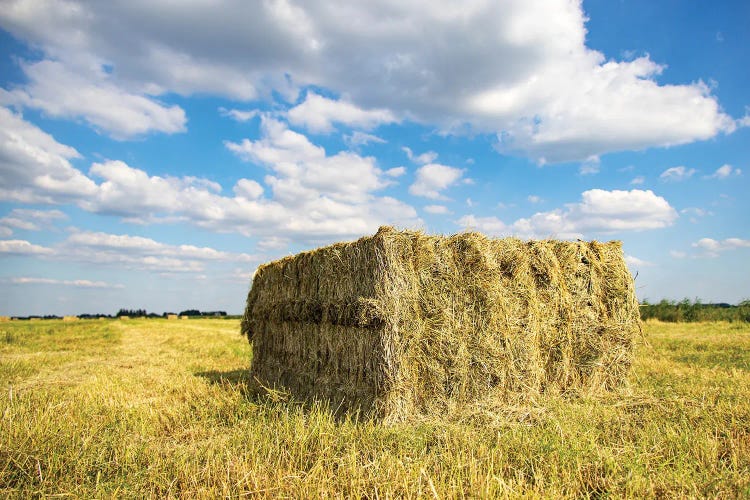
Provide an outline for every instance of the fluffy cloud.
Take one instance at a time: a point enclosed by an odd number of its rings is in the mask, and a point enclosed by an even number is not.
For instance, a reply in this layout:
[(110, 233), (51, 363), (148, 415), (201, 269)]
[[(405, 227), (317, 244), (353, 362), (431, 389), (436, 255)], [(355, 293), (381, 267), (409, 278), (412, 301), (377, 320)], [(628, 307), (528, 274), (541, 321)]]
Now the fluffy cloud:
[(624, 259), (627, 265), (632, 268), (647, 267), (651, 267), (655, 265), (651, 262), (649, 262), (634, 256), (625, 254)]
[(521, 218), (508, 226), (496, 217), (477, 217), (468, 214), (457, 221), (462, 226), (497, 235), (513, 235), (532, 238), (557, 237), (566, 238), (578, 238), (590, 233), (607, 233), (623, 231), (635, 231), (662, 228), (671, 225), (678, 216), (676, 210), (663, 198), (656, 195), (651, 190), (611, 191), (595, 189), (583, 192), (581, 202), (568, 204), (563, 208), (545, 212), (539, 212), (528, 218)]
[(593, 175), (599, 173), (600, 169), (600, 158), (597, 156), (591, 156), (584, 161), (579, 167), (579, 175)]
[[(147, 223), (184, 221), (210, 230), (265, 237), (275, 235), (313, 241), (360, 235), (374, 230), (383, 223), (411, 226), (420, 224), (415, 209), (393, 198), (373, 194), (393, 182), (391, 178), (404, 174), (401, 166), (382, 173), (374, 159), (346, 151), (332, 155), (277, 120), (263, 116), (261, 137), (256, 141), (226, 142), (227, 148), (245, 160), (255, 162), (268, 170), (263, 183), (270, 189), (270, 193), (255, 179), (239, 179), (233, 188), (234, 196), (223, 195), (221, 186), (209, 180), (190, 177), (153, 176), (122, 161), (110, 160), (93, 163), (87, 176), (71, 165), (69, 159), (81, 157), (76, 150), (57, 142), (50, 136), (8, 110), (0, 107), (0, 181), (14, 189), (0, 188), (0, 200), (31, 203), (71, 203), (89, 212), (120, 216), (131, 222)], [(10, 234), (6, 223), (3, 234)]]
[(244, 253), (238, 254), (220, 251), (207, 247), (198, 247), (190, 245), (170, 245), (158, 242), (149, 238), (126, 235), (118, 235), (99, 232), (77, 232), (68, 237), (65, 243), (66, 247), (91, 248), (101, 251), (114, 250), (152, 255), (205, 260), (212, 260), (238, 262), (245, 262), (254, 261), (258, 258)]
[(147, 238), (136, 236), (111, 234), (100, 232), (79, 231), (73, 233), (64, 241), (51, 247), (36, 245), (24, 240), (0, 240), (0, 254), (35, 256), (59, 261), (92, 263), (103, 265), (115, 265), (120, 268), (165, 272), (203, 272), (207, 265), (249, 263), (257, 263), (261, 258), (250, 254), (226, 252), (207, 247), (199, 247), (191, 245), (170, 245)]
[[(352, 152), (344, 151), (328, 156), (325, 149), (310, 142), (307, 137), (290, 129), (280, 121), (264, 116), (261, 122), (261, 138), (255, 141), (227, 142), (226, 147), (242, 159), (262, 166), (269, 171), (263, 181), (272, 190), (268, 197), (255, 201), (263, 215), (253, 227), (255, 234), (288, 236), (293, 235), (326, 237), (355, 235), (373, 231), (379, 224), (387, 222), (408, 225), (418, 224), (416, 212), (412, 207), (390, 197), (378, 197), (373, 194), (391, 183), (385, 178), (404, 174), (398, 167), (384, 172), (377, 167), (374, 158), (361, 156)], [(251, 218), (237, 223), (246, 225)]]
[(742, 173), (741, 169), (732, 166), (728, 164), (725, 164), (717, 169), (713, 174), (706, 178), (714, 178), (722, 180), (729, 178), (733, 176), (738, 176)]
[(27, 203), (50, 203), (74, 200), (93, 194), (96, 190), (96, 184), (71, 165), (70, 160), (81, 156), (74, 148), (58, 143), (54, 138), (6, 108), (0, 107), (0, 200)]
[(712, 257), (717, 257), (720, 252), (742, 248), (750, 248), (750, 240), (745, 240), (738, 238), (730, 238), (722, 240), (721, 241), (709, 238), (703, 238), (692, 244), (692, 247), (696, 248), (707, 256)]
[(372, 143), (378, 143), (382, 144), (388, 142), (380, 137), (370, 134), (359, 131), (355, 131), (351, 134), (344, 135), (344, 140), (350, 148), (358, 148), (365, 145)]
[(257, 181), (246, 179), (240, 179), (236, 184), (233, 190), (236, 196), (248, 200), (257, 200), (263, 195), (264, 189)]
[(258, 116), (259, 112), (258, 110), (247, 110), (227, 109), (222, 107), (218, 109), (222, 116), (228, 117), (236, 121), (241, 122), (245, 122), (250, 120)]
[(53, 249), (33, 244), (24, 240), (2, 240), (0, 243), (0, 254), (13, 255), (50, 255), (54, 253)]
[(321, 133), (328, 133), (334, 130), (334, 123), (340, 123), (352, 127), (363, 129), (371, 129), (381, 124), (392, 123), (397, 121), (393, 113), (384, 109), (364, 110), (349, 102), (331, 99), (321, 96), (312, 92), (308, 92), (304, 101), (288, 111), (287, 118), (294, 125), (303, 126), (312, 132)]
[(253, 161), (268, 167), (275, 172), (277, 176), (268, 176), (264, 181), (272, 187), (276, 198), (288, 203), (304, 198), (315, 198), (322, 191), (335, 200), (344, 202), (361, 201), (366, 197), (368, 192), (384, 187), (384, 183), (372, 157), (364, 157), (348, 152), (341, 152), (333, 156), (328, 156), (322, 147), (314, 145), (303, 135), (289, 129), (282, 122), (269, 118), (263, 118), (263, 137), (256, 141), (245, 140), (240, 143), (226, 142), (227, 148), (247, 161)]
[(207, 247), (198, 247), (191, 245), (170, 245), (147, 238), (135, 236), (83, 231), (74, 233), (55, 249), (56, 258), (64, 260), (73, 260), (103, 264), (110, 264), (137, 269), (173, 272), (197, 272), (204, 271), (206, 262), (225, 262), (232, 263), (257, 262), (260, 258), (247, 254), (226, 252)]
[[(586, 48), (585, 16), (580, 2), (567, 0), (522, 0), (478, 1), (457, 5), (417, 2), (352, 2), (334, 5), (329, 2), (196, 2), (188, 9), (178, 3), (50, 1), (16, 0), (5, 3), (0, 16), (0, 26), (43, 50), (45, 66), (64, 65), (54, 76), (83, 73), (87, 80), (81, 87), (103, 102), (113, 103), (99, 94), (121, 96), (128, 106), (112, 103), (136, 118), (133, 130), (113, 113), (64, 102), (76, 80), (58, 78), (47, 85), (38, 78), (22, 89), (23, 101), (87, 119), (97, 127), (129, 135), (141, 130), (178, 130), (184, 126), (178, 110), (159, 103), (153, 97), (173, 92), (181, 94), (206, 93), (242, 100), (268, 98), (274, 93), (293, 103), (300, 88), (312, 85), (346, 96), (350, 111), (343, 111), (342, 102), (326, 102), (316, 96), (323, 112), (319, 119), (307, 112), (295, 119), (325, 131), (335, 121), (372, 124), (382, 119), (409, 119), (441, 126), (443, 130), (471, 128), (479, 131), (497, 133), (500, 151), (523, 154), (542, 162), (581, 160), (608, 152), (681, 144), (733, 131), (738, 124), (723, 112), (710, 88), (702, 83), (660, 85), (656, 80), (663, 67), (647, 56), (627, 61), (606, 60), (602, 53)], [(350, 110), (378, 110), (379, 116), (365, 119)]]
[(50, 227), (56, 220), (64, 220), (68, 218), (66, 214), (58, 210), (13, 209), (6, 217), (0, 218), (0, 224), (18, 229), (36, 231)]
[(402, 166), (398, 167), (396, 167), (389, 169), (384, 172), (385, 175), (396, 178), (402, 176), (406, 173), (406, 168)]
[(100, 68), (87, 72), (78, 68), (74, 69), (55, 61), (44, 60), (36, 63), (21, 65), (29, 81), (26, 86), (9, 92), (0, 90), (0, 100), (5, 104), (11, 104), (40, 109), (52, 117), (77, 119), (82, 118), (96, 129), (104, 132), (118, 139), (127, 139), (153, 131), (169, 133), (185, 131), (186, 118), (185, 113), (179, 106), (167, 106), (151, 98), (124, 90), (112, 82), (110, 76)]
[(438, 154), (433, 151), (428, 151), (419, 155), (415, 155), (412, 150), (408, 147), (402, 147), (402, 149), (406, 154), (409, 159), (413, 162), (422, 165), (434, 162), (438, 158)]
[(120, 284), (111, 284), (101, 281), (79, 280), (61, 280), (45, 278), (27, 277), (14, 277), (9, 280), (11, 284), (25, 285), (32, 284), (53, 285), (70, 286), (80, 288), (106, 289), (108, 288), (121, 289), (125, 287)]
[(409, 191), (412, 195), (435, 199), (447, 199), (440, 193), (460, 180), (464, 173), (463, 169), (456, 168), (439, 164), (430, 163), (419, 168), (416, 172), (416, 178), (414, 183), (409, 187)]
[(483, 217), (479, 217), (469, 214), (471, 215), (466, 215), (459, 219), (458, 224), (469, 230), (477, 230), (492, 235), (501, 236), (510, 235), (508, 226), (498, 218), (494, 216)]
[(692, 168), (688, 168), (684, 166), (679, 166), (673, 167), (667, 169), (660, 174), (660, 179), (664, 181), (675, 182), (683, 181), (689, 178), (695, 174), (696, 170)]

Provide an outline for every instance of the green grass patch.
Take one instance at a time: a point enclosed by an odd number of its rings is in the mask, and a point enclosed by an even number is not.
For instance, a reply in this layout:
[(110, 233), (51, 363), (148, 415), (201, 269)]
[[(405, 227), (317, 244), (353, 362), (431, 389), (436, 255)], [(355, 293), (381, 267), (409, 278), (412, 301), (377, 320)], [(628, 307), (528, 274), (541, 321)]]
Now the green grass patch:
[(722, 323), (667, 324), (649, 321), (645, 328), (645, 343), (639, 347), (627, 392), (595, 399), (550, 397), (488, 415), (468, 414), (461, 420), (434, 419), (388, 426), (349, 418), (337, 418), (323, 405), (308, 406), (250, 395), (247, 372), (251, 348), (240, 334), (238, 321), (206, 320), (195, 322), (133, 320), (105, 321), (8, 323), (0, 336), (0, 489), (3, 496), (152, 497), (188, 496), (209, 497), (415, 497), (575, 496), (580, 497), (750, 497), (750, 325)]

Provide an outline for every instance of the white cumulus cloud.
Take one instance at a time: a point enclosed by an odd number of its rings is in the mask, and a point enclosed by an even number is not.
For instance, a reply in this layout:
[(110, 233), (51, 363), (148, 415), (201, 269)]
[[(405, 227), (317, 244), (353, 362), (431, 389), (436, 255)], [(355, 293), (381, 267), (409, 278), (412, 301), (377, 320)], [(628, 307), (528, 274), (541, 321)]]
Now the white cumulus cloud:
[(389, 169), (384, 172), (387, 176), (395, 178), (403, 176), (406, 172), (406, 168), (402, 166), (398, 167), (396, 167)]
[(717, 240), (710, 238), (703, 238), (691, 245), (693, 247), (703, 252), (706, 256), (713, 257), (717, 257), (721, 252), (743, 248), (750, 248), (750, 240), (748, 240), (737, 238), (729, 238), (722, 240)]
[[(80, 158), (77, 150), (59, 143), (52, 137), (5, 108), (0, 107), (0, 200), (26, 203), (73, 204), (89, 212), (119, 216), (132, 223), (187, 222), (209, 230), (264, 237), (276, 235), (310, 241), (360, 235), (372, 232), (385, 223), (411, 227), (421, 223), (414, 208), (389, 196), (376, 196), (376, 192), (393, 183), (393, 179), (406, 171), (400, 166), (384, 172), (379, 169), (374, 158), (343, 150), (331, 156), (301, 133), (291, 131), (285, 123), (265, 116), (261, 118), (261, 138), (226, 143), (226, 147), (244, 160), (254, 162), (268, 170), (262, 182), (251, 179), (239, 179), (233, 187), (234, 196), (223, 195), (221, 185), (208, 179), (192, 177), (157, 176), (118, 160), (104, 160), (91, 164), (88, 176), (73, 166), (69, 160)], [(0, 224), (6, 237), (12, 234), (10, 227)], [(17, 225), (22, 222), (10, 220)]]
[[(188, 9), (180, 3), (109, 2), (10, 0), (0, 12), (0, 27), (41, 50), (43, 60), (25, 64), (31, 81), (13, 93), (25, 105), (42, 107), (47, 113), (81, 117), (99, 129), (126, 136), (153, 130), (172, 132), (184, 129), (182, 110), (156, 100), (171, 93), (217, 95), (237, 100), (268, 99), (273, 95), (295, 103), (301, 88), (320, 88), (347, 98), (336, 102), (311, 92), (292, 120), (324, 132), (338, 122), (364, 128), (405, 119), (435, 125), (445, 131), (470, 129), (497, 134), (499, 150), (528, 156), (541, 163), (584, 159), (610, 152), (681, 144), (729, 133), (746, 122), (725, 115), (710, 87), (699, 81), (659, 85), (658, 77), (667, 61), (654, 61), (648, 56), (618, 61), (586, 46), (586, 16), (581, 2), (566, 0), (517, 0), (479, 1), (452, 5), (417, 1), (332, 3), (316, 0), (305, 2), (193, 2)], [(78, 86), (94, 102), (112, 105), (106, 109), (69, 99)]]
[(461, 217), (457, 222), (459, 225), (468, 230), (476, 230), (490, 235), (499, 236), (504, 236), (508, 235), (508, 226), (498, 218), (494, 216), (480, 217), (471, 214)]
[(69, 286), (81, 288), (108, 289), (106, 288), (121, 289), (125, 287), (120, 284), (112, 284), (101, 281), (94, 281), (82, 279), (76, 280), (63, 280), (46, 278), (30, 277), (14, 277), (9, 280), (12, 284), (23, 285), (32, 285), (36, 284)]
[(720, 167), (711, 175), (706, 178), (714, 178), (722, 180), (729, 178), (733, 176), (738, 176), (742, 173), (741, 169), (732, 166), (728, 164), (725, 164)]
[(413, 153), (412, 149), (408, 147), (401, 147), (402, 151), (404, 151), (409, 159), (414, 163), (422, 165), (435, 162), (434, 161), (438, 158), (438, 154), (433, 151), (428, 151), (417, 155)]
[(172, 245), (159, 242), (149, 238), (122, 234), (112, 234), (100, 232), (80, 231), (72, 234), (56, 248), (56, 258), (63, 260), (72, 260), (102, 264), (108, 264), (143, 270), (152, 270), (165, 272), (198, 272), (204, 270), (207, 262), (225, 262), (232, 263), (257, 262), (259, 258), (250, 254), (226, 252), (207, 247), (199, 247), (192, 245)]
[(376, 135), (370, 134), (357, 130), (349, 134), (345, 134), (343, 138), (347, 145), (351, 148), (358, 148), (365, 145), (372, 143), (376, 143), (383, 144), (387, 142), (386, 140)]
[(52, 249), (31, 243), (25, 240), (0, 240), (0, 254), (13, 255), (50, 255), (54, 253)]
[(419, 168), (416, 172), (416, 178), (413, 184), (409, 187), (409, 191), (412, 195), (424, 197), (432, 199), (446, 199), (441, 192), (460, 181), (465, 170), (440, 164), (430, 163)]
[(506, 224), (496, 217), (477, 217), (473, 215), (465, 216), (458, 220), (459, 225), (498, 235), (513, 235), (521, 237), (534, 238), (556, 237), (563, 238), (576, 238), (593, 233), (609, 233), (623, 231), (636, 231), (662, 228), (671, 225), (678, 216), (677, 211), (663, 198), (654, 194), (651, 190), (610, 191), (594, 189), (582, 193), (580, 202), (567, 204), (565, 207), (545, 212), (539, 212), (527, 218), (521, 218), (510, 224)]
[(684, 166), (678, 166), (676, 167), (672, 167), (667, 169), (660, 174), (660, 180), (672, 182), (677, 182), (685, 180), (693, 176), (697, 171), (693, 168), (688, 168)]
[(54, 221), (63, 220), (68, 218), (66, 214), (58, 210), (40, 210), (15, 208), (8, 215), (0, 219), (0, 224), (18, 229), (25, 230), (37, 231), (42, 229), (51, 227)]
[(652, 262), (646, 261), (637, 257), (627, 254), (623, 257), (627, 265), (632, 268), (651, 267), (655, 265)]
[(218, 109), (222, 116), (228, 117), (236, 121), (241, 122), (245, 122), (250, 120), (254, 118), (259, 114), (258, 110), (249, 110), (227, 109), (222, 107)]
[(30, 82), (24, 87), (8, 91), (0, 90), (0, 99), (3, 103), (39, 109), (52, 117), (73, 119), (82, 118), (96, 129), (104, 132), (117, 139), (128, 139), (151, 132), (177, 133), (185, 131), (187, 118), (183, 109), (175, 105), (165, 105), (149, 97), (130, 92), (113, 83), (109, 75), (100, 68), (87, 72), (68, 67), (57, 61), (44, 60), (36, 63), (26, 63), (21, 66)]
[(51, 136), (6, 108), (0, 107), (0, 200), (5, 201), (27, 203), (49, 203), (74, 200), (93, 194), (96, 190), (95, 183), (70, 164), (70, 160), (80, 158), (80, 154), (72, 147), (59, 143)]
[(312, 92), (308, 92), (304, 101), (288, 111), (287, 116), (289, 122), (295, 125), (303, 126), (309, 131), (319, 133), (328, 133), (334, 131), (334, 123), (339, 123), (351, 127), (369, 130), (381, 124), (393, 123), (397, 121), (393, 113), (385, 109), (377, 109), (365, 110), (349, 102), (341, 100), (330, 99)]

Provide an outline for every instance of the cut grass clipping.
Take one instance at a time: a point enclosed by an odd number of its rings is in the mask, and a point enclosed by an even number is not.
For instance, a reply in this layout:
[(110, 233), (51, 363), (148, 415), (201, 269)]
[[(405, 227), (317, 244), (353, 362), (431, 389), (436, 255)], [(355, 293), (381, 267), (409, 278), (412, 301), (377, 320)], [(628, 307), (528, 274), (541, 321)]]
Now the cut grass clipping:
[(254, 277), (241, 327), (253, 345), (252, 378), (265, 388), (284, 391), (301, 400), (324, 399), (340, 410), (359, 410), (370, 416), (394, 422), (415, 416), (446, 415), (467, 411), (467, 406), (488, 409), (524, 400), (544, 392), (591, 394), (614, 389), (624, 385), (641, 325), (633, 280), (625, 264), (620, 242), (522, 241), (514, 238), (492, 239), (478, 233), (463, 233), (447, 237), (381, 227), (375, 235), (306, 252), (260, 266)]

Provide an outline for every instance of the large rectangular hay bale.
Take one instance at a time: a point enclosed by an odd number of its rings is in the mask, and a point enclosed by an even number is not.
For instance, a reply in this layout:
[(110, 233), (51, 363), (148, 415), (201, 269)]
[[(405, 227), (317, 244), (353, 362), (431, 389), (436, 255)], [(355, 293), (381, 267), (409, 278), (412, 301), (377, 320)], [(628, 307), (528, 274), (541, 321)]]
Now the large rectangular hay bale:
[(397, 420), (413, 415), (441, 414), (491, 395), (499, 400), (551, 391), (608, 390), (622, 385), (630, 366), (634, 341), (641, 326), (633, 280), (625, 264), (620, 242), (522, 241), (514, 238), (492, 239), (475, 232), (445, 237), (383, 227), (374, 236), (305, 252), (260, 266), (253, 279), (241, 328), (253, 344), (252, 376), (267, 387), (283, 388), (299, 399), (321, 398), (343, 408), (358, 408), (382, 418)]

